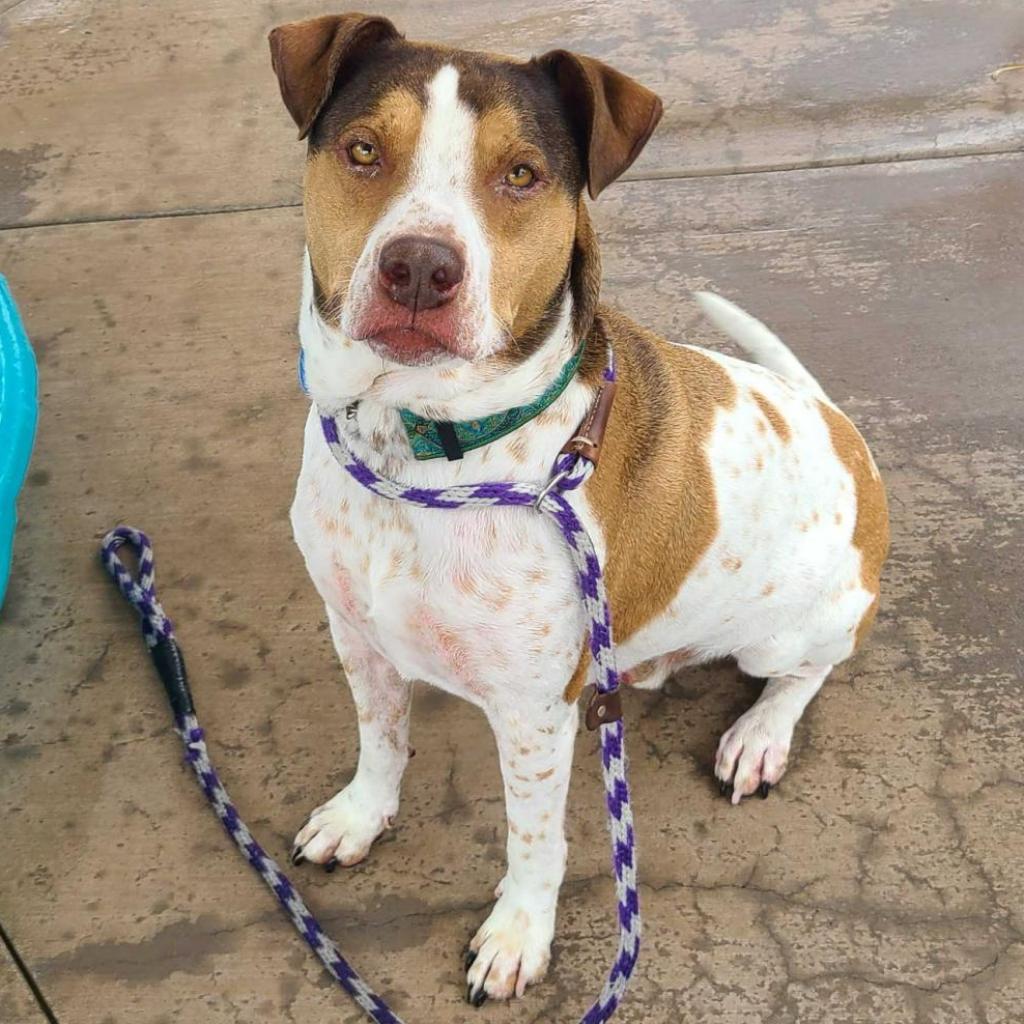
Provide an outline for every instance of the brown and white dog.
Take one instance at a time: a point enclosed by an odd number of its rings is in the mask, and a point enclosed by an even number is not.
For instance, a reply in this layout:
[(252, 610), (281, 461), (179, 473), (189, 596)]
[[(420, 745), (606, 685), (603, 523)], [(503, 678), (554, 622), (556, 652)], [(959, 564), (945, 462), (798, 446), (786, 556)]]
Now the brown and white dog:
[[(788, 349), (762, 325), (721, 298), (699, 296), (705, 310), (757, 363), (668, 343), (599, 303), (600, 258), (582, 192), (596, 196), (631, 165), (661, 117), (661, 103), (652, 92), (597, 60), (558, 50), (527, 62), (406, 41), (385, 18), (350, 14), (283, 25), (270, 34), (273, 62), (285, 104), (308, 143), (304, 193), (307, 245), (299, 326), (309, 392), (322, 411), (339, 414), (351, 450), (383, 476), (426, 488), (492, 480), (541, 481), (594, 402), (609, 344), (616, 354), (619, 384), (596, 473), (570, 500), (592, 534), (604, 566), (623, 671), (636, 686), (657, 686), (678, 666), (731, 655), (745, 673), (768, 679), (761, 697), (721, 738), (714, 771), (734, 802), (780, 781), (796, 722), (835, 664), (851, 656), (873, 620), (888, 539), (886, 501), (877, 470), (860, 435)], [(584, 616), (564, 541), (544, 516), (518, 509), (439, 511), (396, 505), (367, 493), (340, 469), (323, 440), (314, 408), (309, 417), (292, 519), (296, 539), (319, 591), (358, 712), (361, 754), (350, 784), (316, 811), (297, 835), (295, 861), (355, 865), (395, 818), (407, 755), (412, 680), (425, 680), (483, 708), (497, 739), (508, 807), (507, 869), (493, 910), (472, 941), (468, 980), (471, 1001), (519, 995), (546, 972), (566, 858), (563, 818), (587, 658)], [(577, 373), (555, 402), (520, 428), (453, 461), (414, 459), (399, 409), (436, 421), (468, 421), (529, 403), (547, 389), (580, 346), (585, 351)]]

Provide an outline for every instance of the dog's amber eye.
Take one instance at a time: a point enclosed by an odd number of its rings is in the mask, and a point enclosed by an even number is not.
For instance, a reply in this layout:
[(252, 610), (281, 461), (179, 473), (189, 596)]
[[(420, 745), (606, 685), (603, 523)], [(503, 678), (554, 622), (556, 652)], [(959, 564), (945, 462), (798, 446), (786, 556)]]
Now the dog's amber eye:
[(504, 177), (504, 182), (512, 187), (522, 189), (529, 187), (536, 180), (536, 175), (532, 168), (525, 164), (519, 164), (510, 169)]
[(348, 148), (349, 155), (354, 163), (361, 166), (371, 166), (379, 162), (379, 155), (376, 147), (371, 143), (361, 140), (351, 144)]

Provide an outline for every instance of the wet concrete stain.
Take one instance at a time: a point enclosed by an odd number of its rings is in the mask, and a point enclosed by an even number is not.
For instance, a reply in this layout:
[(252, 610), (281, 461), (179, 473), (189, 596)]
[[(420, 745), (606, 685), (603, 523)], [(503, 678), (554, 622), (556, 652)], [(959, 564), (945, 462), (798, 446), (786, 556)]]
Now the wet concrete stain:
[(166, 925), (149, 938), (133, 942), (110, 941), (86, 942), (71, 951), (36, 963), (35, 968), (44, 980), (49, 974), (63, 971), (113, 977), (132, 985), (145, 985), (163, 980), (178, 972), (193, 974), (207, 973), (213, 957), (236, 950), (240, 941), (239, 929), (229, 927), (224, 919), (214, 914), (201, 914), (194, 921), (185, 920)]
[(117, 326), (117, 321), (111, 314), (105, 300), (98, 296), (93, 299), (93, 305), (104, 327), (111, 329)]
[(190, 437), (184, 439), (184, 444), (188, 454), (180, 463), (181, 468), (189, 472), (204, 473), (214, 471), (222, 468), (222, 462), (217, 458), (207, 455), (204, 441), (200, 438)]
[(251, 668), (246, 664), (224, 660), (220, 664), (220, 677), (225, 687), (230, 690), (238, 690), (244, 688), (248, 683), (252, 674)]
[(44, 179), (46, 173), (41, 165), (60, 154), (50, 145), (36, 143), (23, 149), (0, 149), (0, 224), (13, 224), (24, 220), (39, 203), (31, 194), (32, 189)]

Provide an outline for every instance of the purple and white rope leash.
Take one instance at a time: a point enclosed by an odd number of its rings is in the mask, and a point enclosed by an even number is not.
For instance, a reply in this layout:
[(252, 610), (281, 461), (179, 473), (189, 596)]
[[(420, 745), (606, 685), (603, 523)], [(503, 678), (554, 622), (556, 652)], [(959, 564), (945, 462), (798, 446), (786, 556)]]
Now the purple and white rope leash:
[[(120, 526), (110, 531), (102, 541), (101, 556), (104, 565), (123, 594), (141, 615), (143, 636), (168, 695), (175, 718), (175, 726), (185, 745), (185, 756), (208, 800), (226, 830), (241, 852), (272, 891), (298, 931), (334, 978), (371, 1019), (381, 1024), (403, 1024), (350, 965), (310, 911), (276, 861), (266, 853), (245, 825), (210, 760), (205, 738), (194, 709), (183, 660), (171, 622), (157, 599), (154, 580), (154, 555), (149, 539), (142, 531), (126, 526)], [(139, 563), (138, 580), (134, 580), (116, 552), (125, 543), (135, 549)]]
[[(212, 765), (192, 701), (182, 656), (170, 622), (155, 595), (153, 548), (143, 532), (124, 526), (113, 529), (102, 542), (101, 559), (122, 593), (141, 615), (143, 635), (168, 695), (187, 757), (209, 802), (235, 844), (273, 892), (299, 932), (331, 974), (371, 1019), (381, 1024), (403, 1024), (350, 965), (324, 931), (275, 861), (265, 852), (246, 827)], [(549, 481), (545, 484), (487, 483), (440, 488), (414, 488), (378, 476), (349, 450), (333, 417), (320, 416), (324, 438), (341, 467), (365, 488), (384, 498), (431, 509), (510, 506), (531, 507), (551, 518), (562, 532), (577, 574), (582, 601), (588, 617), (592, 680), (599, 696), (613, 695), (621, 684), (615, 659), (611, 614), (599, 561), (587, 531), (565, 495), (587, 481), (594, 464), (578, 454), (562, 454)], [(619, 943), (613, 963), (598, 999), (581, 1019), (580, 1024), (599, 1024), (610, 1019), (622, 999), (639, 954), (641, 922), (638, 897), (634, 830), (625, 762), (623, 721), (619, 717), (600, 725), (602, 765), (610, 827), (618, 909)], [(136, 550), (139, 560), (138, 580), (133, 579), (116, 552), (126, 542)], [(610, 364), (604, 379), (614, 381), (614, 365)]]

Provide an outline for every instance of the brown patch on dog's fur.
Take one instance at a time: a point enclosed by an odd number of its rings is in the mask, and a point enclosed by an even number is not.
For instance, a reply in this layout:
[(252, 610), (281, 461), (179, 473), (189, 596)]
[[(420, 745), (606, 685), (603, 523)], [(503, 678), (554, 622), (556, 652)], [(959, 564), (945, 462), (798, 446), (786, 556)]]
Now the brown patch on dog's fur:
[(581, 195), (578, 200), (572, 260), (570, 267), (570, 283), (573, 299), (573, 328), (577, 339), (585, 338), (591, 330), (599, 303), (602, 264), (598, 242), (585, 201)]
[(791, 438), (791, 430), (788, 423), (776, 406), (771, 403), (763, 394), (753, 388), (750, 393), (763, 414), (783, 443), (788, 443)]
[(861, 586), (875, 596), (861, 618), (855, 633), (855, 648), (859, 646), (868, 633), (876, 615), (879, 601), (879, 585), (881, 570), (889, 548), (890, 535), (886, 494), (865, 442), (848, 418), (826, 402), (818, 401), (819, 410), (829, 430), (833, 448), (853, 479), (857, 505), (856, 520), (851, 542), (861, 555)]
[(594, 508), (606, 542), (605, 574), (618, 642), (623, 641), (664, 611), (717, 534), (719, 523), (714, 484), (706, 448), (717, 410), (734, 406), (737, 390), (725, 370), (710, 357), (690, 348), (673, 346), (619, 314), (600, 307), (594, 333), (610, 338), (616, 354), (619, 384), (597, 469), (585, 489)]
[[(557, 304), (552, 308), (552, 298), (560, 298), (570, 259), (576, 227), (576, 202), (548, 166), (545, 155), (530, 139), (514, 106), (503, 102), (482, 112), (476, 127), (474, 162), (477, 179), (486, 183), (479, 196), (485, 229), (492, 247), (491, 293), (494, 311), (517, 339), (534, 338), (539, 342), (545, 337), (557, 312)], [(535, 166), (543, 182), (537, 194), (515, 198), (487, 186), (519, 161)], [(528, 354), (522, 344), (516, 346), (516, 357), (521, 358)], [(535, 330), (543, 322), (545, 329)]]
[[(358, 118), (335, 143), (311, 152), (306, 165), (304, 200), (307, 239), (314, 276), (324, 291), (326, 300), (343, 298), (352, 272), (370, 233), (380, 218), (386, 205), (401, 188), (409, 173), (412, 157), (422, 124), (423, 108), (416, 96), (403, 88), (396, 88), (383, 95), (375, 106)], [(351, 142), (350, 136), (374, 142), (386, 156), (385, 167), (374, 176), (359, 174), (346, 165), (345, 146)]]

